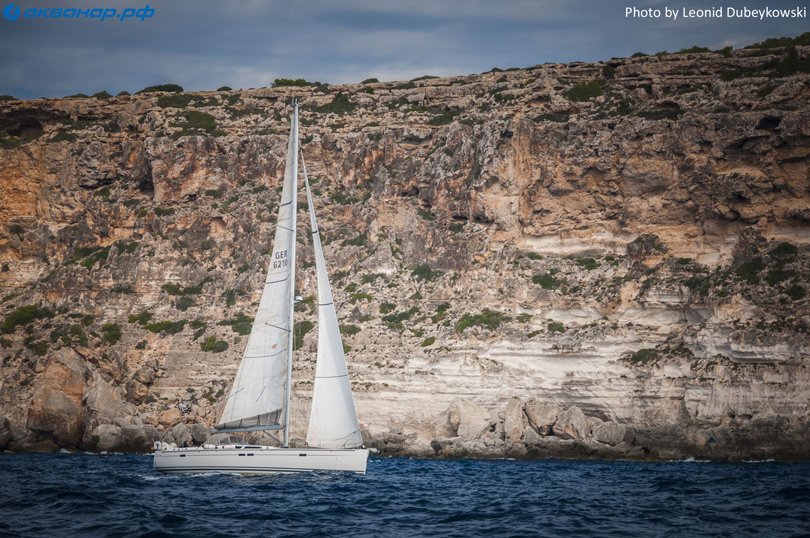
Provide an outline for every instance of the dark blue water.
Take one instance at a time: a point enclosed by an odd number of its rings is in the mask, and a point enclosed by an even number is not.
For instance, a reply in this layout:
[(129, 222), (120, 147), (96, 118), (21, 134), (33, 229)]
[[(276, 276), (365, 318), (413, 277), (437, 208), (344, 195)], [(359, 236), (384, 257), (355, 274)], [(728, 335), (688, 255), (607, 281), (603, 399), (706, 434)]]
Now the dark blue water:
[(699, 537), (704, 536), (753, 537), (810, 536), (810, 464), (750, 463), (746, 464), (597, 462), (552, 460), (538, 461), (445, 461), (371, 458), (367, 475), (313, 474), (244, 477), (231, 475), (165, 476), (153, 472), (151, 456), (66, 454), (48, 455), (0, 455), (0, 536), (181, 536), (185, 537), (304, 536), (498, 536)]

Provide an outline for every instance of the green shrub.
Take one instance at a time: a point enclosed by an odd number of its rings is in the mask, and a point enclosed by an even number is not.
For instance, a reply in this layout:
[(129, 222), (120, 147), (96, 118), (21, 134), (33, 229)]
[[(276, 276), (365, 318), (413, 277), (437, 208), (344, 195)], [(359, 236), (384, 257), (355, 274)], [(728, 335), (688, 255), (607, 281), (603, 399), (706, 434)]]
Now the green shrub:
[(656, 359), (658, 355), (655, 350), (644, 348), (642, 348), (629, 357), (629, 361), (635, 364), (643, 364)]
[(418, 208), (417, 211), (418, 215), (424, 219), (430, 221), (434, 220), (435, 217), (427, 210), (422, 208)]
[(751, 260), (742, 264), (736, 271), (737, 276), (750, 284), (755, 284), (759, 283), (759, 279), (758, 274), (765, 266), (761, 257), (757, 256)]
[(352, 295), (349, 300), (351, 304), (355, 304), (357, 301), (362, 299), (367, 301), (371, 301), (372, 299), (371, 295), (370, 295), (366, 293), (359, 292)]
[(560, 123), (564, 123), (568, 121), (568, 116), (559, 114), (545, 113), (537, 116), (532, 119), (536, 123), (547, 122)]
[(215, 91), (232, 91), (232, 88), (226, 85), (227, 86), (222, 86), (216, 89), (218, 90)]
[(366, 234), (361, 234), (356, 237), (342, 241), (341, 246), (365, 246), (368, 242)]
[(340, 331), (343, 335), (348, 336), (352, 336), (360, 332), (361, 328), (355, 325), (351, 324), (340, 324)]
[(682, 49), (675, 53), (676, 54), (699, 53), (711, 52), (710, 48), (705, 47), (701, 47), (696, 45), (690, 48), (686, 48)]
[(442, 274), (440, 271), (433, 271), (429, 266), (425, 264), (426, 265), (420, 265), (413, 267), (411, 275), (418, 280), (428, 282), (433, 280), (438, 276)]
[[(103, 266), (109, 254), (111, 246), (106, 247), (90, 247), (79, 251), (82, 253), (93, 252), (89, 256), (82, 261), (80, 265), (89, 269), (93, 268), (97, 262), (101, 261)], [(74, 259), (76, 255), (76, 250), (74, 250)]]
[(166, 283), (160, 287), (169, 294), (182, 296), (193, 295), (200, 295), (205, 284), (212, 281), (212, 277), (205, 277), (197, 286), (181, 287), (175, 283), (171, 282)]
[(34, 322), (36, 320), (46, 318), (52, 318), (56, 315), (48, 308), (41, 308), (35, 304), (19, 307), (12, 312), (5, 318), (4, 322), (0, 328), (0, 333), (5, 334), (10, 334), (14, 332), (17, 326), (24, 326)]
[(146, 311), (143, 311), (138, 314), (134, 314), (129, 316), (128, 321), (131, 323), (137, 323), (142, 326), (147, 324), (152, 318), (152, 314)]
[(732, 81), (746, 74), (742, 71), (731, 69), (724, 69), (720, 74), (721, 80), (726, 81)]
[(295, 324), (293, 346), (293, 350), (299, 350), (303, 344), (304, 336), (314, 328), (314, 324), (308, 320), (304, 320)]
[(597, 263), (595, 259), (587, 257), (589, 258), (578, 258), (576, 261), (577, 264), (582, 267), (586, 270), (589, 271), (593, 270), (597, 268)]
[(436, 323), (445, 317), (446, 313), (449, 309), (451, 305), (447, 302), (440, 304), (437, 308), (437, 314), (431, 318), (435, 324)]
[(176, 309), (184, 312), (195, 303), (192, 298), (185, 295), (176, 301), (175, 306)]
[(791, 299), (796, 300), (800, 300), (806, 296), (806, 290), (800, 285), (796, 284), (785, 290), (785, 292)]
[(455, 330), (458, 334), (462, 334), (465, 329), (473, 325), (485, 327), (494, 330), (502, 324), (512, 319), (500, 312), (496, 312), (484, 309), (482, 313), (474, 315), (464, 314), (455, 325)]
[(594, 81), (589, 83), (579, 83), (566, 92), (565, 95), (568, 99), (574, 102), (586, 102), (593, 98), (600, 96), (603, 94), (604, 81)]
[(209, 352), (219, 353), (224, 351), (228, 349), (228, 343), (224, 341), (218, 341), (215, 336), (209, 336), (205, 341), (200, 344), (200, 348), (202, 351)]
[(78, 139), (75, 134), (64, 131), (59, 131), (57, 134), (48, 140), (49, 143), (52, 143), (64, 141), (72, 142)]
[(379, 278), (383, 276), (381, 273), (370, 273), (372, 274), (367, 274), (362, 276), (361, 281), (363, 283), (372, 283), (378, 279)]
[(157, 105), (162, 108), (186, 108), (193, 98), (192, 95), (176, 94), (174, 95), (162, 96), (158, 98)]
[(351, 102), (348, 96), (339, 91), (331, 102), (318, 107), (315, 110), (322, 113), (333, 113), (339, 115), (343, 115), (351, 112), (355, 109), (357, 105)]
[(115, 345), (120, 339), (122, 335), (121, 329), (118, 324), (108, 324), (103, 325), (101, 329), (103, 334), (102, 339), (103, 341), (107, 342), (111, 345)]
[(535, 284), (540, 284), (542, 288), (548, 290), (557, 289), (561, 282), (554, 278), (554, 276), (548, 273), (542, 274), (537, 274), (532, 277), (532, 282)]
[(114, 243), (114, 245), (120, 253), (125, 254), (123, 253), (129, 254), (133, 253), (138, 247), (139, 243), (134, 241), (130, 242), (125, 241), (121, 240)]
[(415, 314), (419, 312), (420, 309), (415, 306), (407, 310), (402, 312), (389, 314), (383, 317), (382, 320), (388, 323), (395, 322), (400, 322), (408, 320)]
[(421, 347), (427, 347), (433, 345), (435, 342), (435, 337), (428, 337), (421, 343)]
[(386, 302), (384, 302), (380, 305), (379, 310), (381, 314), (387, 314), (393, 311), (396, 307), (396, 305), (392, 303)]
[(380, 81), (376, 78), (369, 78), (364, 80), (359, 84), (366, 84), (377, 83)]
[(795, 276), (795, 271), (787, 269), (780, 268), (776, 268), (770, 271), (769, 271), (766, 277), (766, 281), (772, 286), (775, 286), (780, 283), (794, 276)]
[(560, 322), (549, 321), (547, 325), (547, 330), (550, 332), (557, 332), (562, 333), (566, 332), (566, 328), (564, 324)]
[(244, 336), (250, 334), (254, 318), (248, 316), (240, 312), (235, 318), (228, 320), (222, 320), (217, 324), (221, 326), (231, 326), (232, 330), (237, 333)]
[(143, 328), (150, 331), (150, 332), (157, 333), (164, 331), (168, 334), (172, 334), (172, 335), (180, 333), (184, 328), (188, 320), (180, 320), (175, 322), (165, 321), (143, 325)]
[(47, 353), (49, 346), (47, 342), (40, 340), (34, 341), (26, 341), (25, 346), (32, 351), (34, 355), (39, 356), (43, 356)]
[(155, 215), (160, 216), (170, 216), (175, 214), (176, 212), (177, 211), (173, 208), (164, 209), (157, 206), (154, 210)]
[[(444, 125), (448, 124), (453, 122), (460, 113), (459, 111), (447, 110), (432, 118), (428, 122), (429, 125), (437, 126)], [(496, 101), (498, 96), (496, 94)]]
[(771, 256), (778, 260), (783, 260), (789, 263), (797, 255), (798, 251), (798, 247), (790, 243), (786, 242), (782, 242), (770, 251)]
[(184, 92), (182, 86), (175, 84), (159, 84), (161, 85), (150, 86), (143, 89), (135, 93), (138, 94), (158, 92)]
[(776, 48), (796, 46), (810, 45), (810, 32), (806, 32), (794, 38), (788, 37), (770, 38), (766, 39), (762, 42), (757, 42), (751, 45), (744, 47), (745, 49), (766, 48)]
[(316, 86), (320, 85), (320, 82), (309, 82), (302, 78), (295, 79), (277, 78), (272, 82), (272, 87), (286, 87), (291, 86), (295, 87)]
[(203, 135), (218, 136), (224, 136), (226, 133), (217, 129), (216, 117), (203, 112), (193, 110), (184, 112), (180, 115), (187, 121), (182, 126), (182, 130), (172, 136), (175, 138), (186, 136)]
[(676, 109), (662, 109), (650, 111), (639, 111), (636, 116), (652, 120), (659, 120), (666, 119), (675, 120), (686, 111), (681, 108)]

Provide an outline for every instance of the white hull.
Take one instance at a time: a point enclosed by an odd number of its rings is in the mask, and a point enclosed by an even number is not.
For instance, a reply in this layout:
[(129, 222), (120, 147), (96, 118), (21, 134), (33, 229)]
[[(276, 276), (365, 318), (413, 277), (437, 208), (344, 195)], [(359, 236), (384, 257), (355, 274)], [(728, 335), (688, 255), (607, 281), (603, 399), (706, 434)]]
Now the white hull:
[(320, 471), (345, 471), (365, 474), (369, 449), (349, 449), (285, 448), (254, 446), (227, 446), (222, 447), (163, 448), (154, 452), (154, 467), (158, 472), (177, 474), (212, 473), (267, 474)]

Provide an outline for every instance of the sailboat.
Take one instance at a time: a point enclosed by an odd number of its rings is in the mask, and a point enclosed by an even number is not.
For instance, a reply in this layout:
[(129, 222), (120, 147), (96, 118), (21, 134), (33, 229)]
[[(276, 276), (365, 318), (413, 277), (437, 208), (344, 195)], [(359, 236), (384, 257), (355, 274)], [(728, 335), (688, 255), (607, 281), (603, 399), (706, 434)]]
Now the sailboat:
[(161, 442), (155, 443), (154, 468), (162, 473), (201, 473), (218, 472), (248, 474), (268, 474), (326, 470), (347, 471), (365, 474), (369, 452), (363, 445), (352, 395), (336, 313), (328, 278), (303, 156), (301, 160), (308, 206), (316, 265), (319, 313), (317, 357), (312, 405), (306, 439), (307, 448), (290, 447), (290, 416), (293, 340), (295, 296), (295, 262), (298, 166), (298, 104), (294, 103), (274, 246), (263, 292), (244, 353), (219, 423), (214, 428), (216, 433), (284, 431), (281, 446), (254, 445), (234, 440), (206, 443), (199, 447), (180, 448)]

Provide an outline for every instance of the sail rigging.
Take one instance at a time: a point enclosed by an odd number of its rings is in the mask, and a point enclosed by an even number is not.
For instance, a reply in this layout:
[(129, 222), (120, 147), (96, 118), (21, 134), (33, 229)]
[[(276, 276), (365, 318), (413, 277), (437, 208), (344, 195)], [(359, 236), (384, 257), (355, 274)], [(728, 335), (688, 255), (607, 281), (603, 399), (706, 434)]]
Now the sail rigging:
[(174, 444), (156, 443), (154, 469), (167, 473), (230, 472), (246, 474), (261, 474), (331, 470), (365, 473), (370, 450), (363, 448), (339, 331), (302, 154), (301, 158), (315, 254), (319, 303), (319, 324), (316, 375), (307, 440), (309, 447), (289, 448), (291, 386), (295, 293), (295, 266), (298, 154), (298, 105), (294, 102), (278, 220), (270, 263), (262, 295), (243, 357), (216, 432), (267, 430), (284, 430), (283, 447), (232, 444), (219, 441), (199, 447), (178, 447)]

